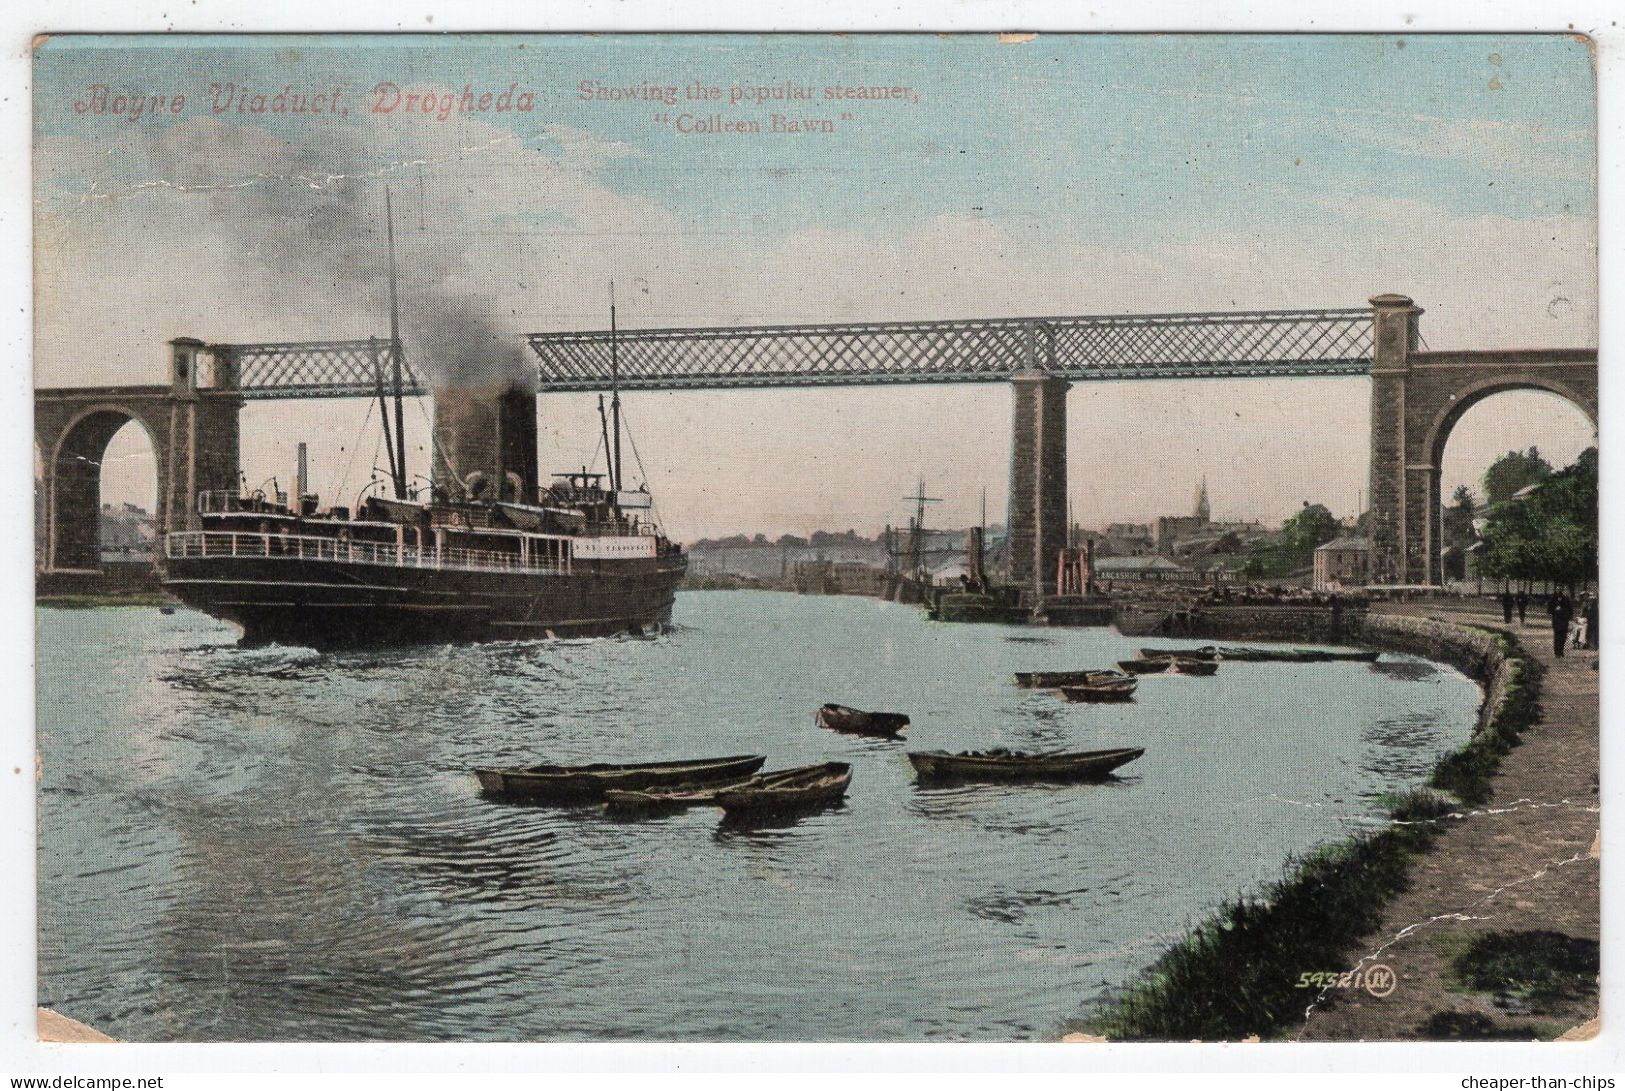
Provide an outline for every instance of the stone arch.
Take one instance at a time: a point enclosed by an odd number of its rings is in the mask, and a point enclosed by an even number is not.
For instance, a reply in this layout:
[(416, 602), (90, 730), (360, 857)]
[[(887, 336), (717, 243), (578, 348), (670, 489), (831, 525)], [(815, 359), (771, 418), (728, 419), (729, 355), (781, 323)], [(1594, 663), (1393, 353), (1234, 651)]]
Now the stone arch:
[(1588, 403), (1582, 393), (1570, 384), (1548, 376), (1525, 375), (1516, 377), (1496, 376), (1486, 377), (1470, 383), (1447, 397), (1446, 404), (1440, 406), (1423, 442), (1423, 448), (1434, 465), (1440, 465), (1450, 437), (1459, 421), (1476, 405), (1498, 394), (1520, 391), (1538, 391), (1552, 394), (1562, 398), (1586, 415), (1594, 430), (1598, 427), (1597, 409), (1594, 391), (1592, 401)]
[[(94, 570), (100, 565), (99, 526), (101, 466), (106, 451), (115, 434), (133, 421), (145, 431), (155, 462), (156, 498), (163, 498), (168, 490), (162, 432), (139, 409), (111, 402), (88, 406), (70, 417), (58, 432), (46, 464), (48, 518), (46, 564), (47, 569)], [(165, 529), (160, 518), (159, 533)]]
[(170, 530), (186, 529), (195, 517), (195, 497), (200, 491), (237, 489), (239, 464), (239, 416), (242, 400), (236, 391), (200, 391), (182, 387), (129, 386), (121, 387), (35, 389), (33, 429), (43, 465), (41, 517), (44, 522), (42, 568), (46, 571), (96, 571), (99, 565), (99, 505), (101, 460), (114, 434), (133, 419), (144, 428), (157, 463), (155, 528), (160, 538)]
[(1370, 501), (1371, 577), (1375, 583), (1442, 584), (1440, 517), (1442, 458), (1450, 432), (1469, 408), (1498, 393), (1519, 390), (1540, 390), (1555, 394), (1577, 406), (1596, 426), (1599, 413), (1596, 349), (1527, 349), (1453, 352), (1421, 350), (1418, 320), (1423, 311), (1404, 295), (1384, 295), (1373, 298), (1375, 338), (1372, 365)]

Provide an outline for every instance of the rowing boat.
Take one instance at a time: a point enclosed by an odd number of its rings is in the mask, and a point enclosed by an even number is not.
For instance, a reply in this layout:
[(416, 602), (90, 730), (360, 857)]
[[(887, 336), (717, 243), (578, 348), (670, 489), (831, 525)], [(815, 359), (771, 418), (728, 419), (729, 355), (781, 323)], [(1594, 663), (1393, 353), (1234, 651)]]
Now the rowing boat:
[(1200, 648), (1141, 649), (1141, 655), (1147, 658), (1174, 658), (1247, 662), (1311, 663), (1342, 662), (1375, 662), (1381, 652), (1364, 650), (1334, 650), (1295, 648), (1266, 648), (1242, 646), (1205, 646)]
[(887, 712), (868, 712), (832, 703), (823, 705), (815, 714), (815, 721), (819, 727), (844, 733), (893, 738), (900, 737), (903, 728), (910, 723), (909, 717), (903, 714)]
[(1139, 659), (1118, 661), (1118, 666), (1126, 673), (1132, 675), (1140, 675), (1166, 672), (1173, 665), (1173, 660), (1168, 658), (1157, 658), (1155, 659)]
[(1234, 650), (1240, 654), (1232, 655), (1230, 649), (1221, 649), (1221, 658), (1256, 661), (1320, 663), (1335, 662), (1376, 662), (1381, 652), (1373, 650), (1352, 650), (1294, 649), (1287, 651), (1248, 648)]
[(588, 802), (601, 800), (608, 790), (635, 790), (683, 786), (692, 787), (739, 780), (756, 772), (765, 762), (765, 756), (744, 755), (719, 758), (622, 764), (598, 763), (575, 766), (544, 764), (519, 767), (484, 767), (473, 770), (483, 793), (493, 797), (544, 802)]
[(1218, 663), (1214, 661), (1180, 658), (1172, 659), (1171, 673), (1194, 676), (1210, 676), (1215, 674), (1218, 668)]
[(841, 762), (830, 762), (765, 775), (716, 793), (714, 802), (729, 815), (775, 813), (804, 809), (836, 800), (845, 795), (851, 779), (851, 765)]
[(1025, 688), (1058, 688), (1063, 686), (1099, 684), (1125, 678), (1123, 674), (1110, 670), (1081, 670), (1077, 671), (1052, 671), (1018, 672), (1014, 675), (1018, 685)]
[(714, 804), (720, 792), (741, 786), (756, 778), (746, 777), (699, 787), (652, 788), (640, 790), (612, 789), (605, 792), (603, 799), (606, 810), (626, 812), (674, 810), (691, 806)]
[(969, 780), (1022, 781), (1077, 781), (1105, 779), (1117, 768), (1140, 757), (1144, 752), (1144, 748), (1116, 748), (1103, 750), (1078, 752), (1024, 753), (1000, 749), (964, 752), (956, 754), (940, 751), (909, 752), (908, 757), (921, 781)]
[(1058, 687), (1059, 691), (1068, 702), (1103, 702), (1126, 701), (1133, 697), (1138, 683), (1136, 679), (1124, 677), (1120, 680), (1097, 684)]
[(1139, 651), (1140, 659), (1219, 659), (1219, 649), (1210, 643), (1201, 647), (1142, 647)]
[(799, 780), (811, 772), (824, 769), (823, 764), (771, 771), (698, 787), (689, 786), (635, 790), (612, 789), (604, 794), (605, 809), (617, 811), (651, 811), (670, 810), (699, 805), (716, 804), (721, 793), (744, 788), (770, 787)]

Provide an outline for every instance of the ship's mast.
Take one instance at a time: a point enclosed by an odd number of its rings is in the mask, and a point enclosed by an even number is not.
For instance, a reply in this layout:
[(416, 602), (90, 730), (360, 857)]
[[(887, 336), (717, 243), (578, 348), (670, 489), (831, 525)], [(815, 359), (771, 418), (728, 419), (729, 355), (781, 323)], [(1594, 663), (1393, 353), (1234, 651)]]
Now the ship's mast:
[[(391, 434), (383, 376), (382, 359), (376, 339), (369, 337), (369, 348), (372, 356), (374, 384), (391, 478), (394, 480), (398, 463)], [(374, 468), (374, 479), (376, 483), (376, 468)]]
[(611, 358), (611, 413), (613, 425), (613, 458), (610, 477), (612, 490), (618, 495), (622, 487), (622, 468), (620, 399), (618, 387), (618, 343), (614, 283), (610, 280), (610, 298), (611, 336), (610, 340)]
[(608, 421), (605, 408), (605, 401), (601, 392), (598, 397), (598, 413), (600, 418), (602, 442), (604, 446), (606, 461), (609, 465), (612, 487), (613, 485), (613, 458)]
[[(389, 267), (390, 332), (393, 373), (393, 394), (395, 442), (395, 460), (391, 468), (396, 499), (405, 499), (406, 461), (403, 412), (403, 384), (402, 367), (403, 347), (400, 335), (396, 261), (394, 240), (391, 192), (386, 186), (386, 219)], [(386, 421), (385, 428), (387, 436), (388, 426)]]
[(925, 533), (924, 520), (926, 504), (940, 502), (940, 498), (932, 498), (925, 495), (925, 486), (923, 477), (918, 480), (916, 495), (903, 498), (916, 501), (916, 514), (911, 523), (910, 554), (910, 561), (914, 577), (924, 583), (925, 569), (923, 538)]

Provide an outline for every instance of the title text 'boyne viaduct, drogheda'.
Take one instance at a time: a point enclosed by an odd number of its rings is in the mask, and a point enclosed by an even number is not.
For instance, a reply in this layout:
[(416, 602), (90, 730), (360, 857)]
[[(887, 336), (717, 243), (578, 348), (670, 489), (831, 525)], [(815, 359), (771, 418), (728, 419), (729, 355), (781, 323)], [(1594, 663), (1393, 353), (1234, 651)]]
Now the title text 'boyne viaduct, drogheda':
[[(1012, 578), (1043, 596), (1065, 538), (1067, 509), (1066, 394), (1073, 382), (1370, 375), (1371, 379), (1370, 509), (1375, 581), (1435, 585), (1441, 582), (1440, 464), (1450, 431), (1469, 407), (1497, 392), (1535, 388), (1564, 397), (1598, 422), (1598, 368), (1595, 348), (1432, 351), (1420, 348), (1419, 307), (1403, 295), (1378, 295), (1361, 308), (883, 323), (856, 323), (619, 331), (612, 370), (609, 331), (535, 334), (526, 338), (538, 359), (539, 393), (609, 390), (700, 390), (921, 383), (1008, 382), (1013, 392), (1009, 511)], [(35, 435), (44, 464), (48, 570), (95, 568), (100, 458), (115, 431), (131, 418), (145, 425), (158, 460), (158, 532), (184, 528), (194, 517), (196, 493), (238, 487), (239, 410), (245, 398), (373, 397), (393, 363), (388, 340), (219, 346), (181, 337), (170, 344), (170, 383), (163, 386), (38, 389), (35, 396)], [(404, 368), (405, 393), (427, 393), (421, 377)]]

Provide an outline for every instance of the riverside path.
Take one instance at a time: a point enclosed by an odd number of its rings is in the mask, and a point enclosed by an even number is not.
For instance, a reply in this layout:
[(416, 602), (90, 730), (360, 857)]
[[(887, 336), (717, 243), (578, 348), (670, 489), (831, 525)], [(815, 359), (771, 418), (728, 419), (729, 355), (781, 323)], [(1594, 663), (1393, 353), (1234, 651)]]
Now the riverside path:
[(1538, 723), (1528, 726), (1493, 778), (1491, 799), (1446, 822), (1440, 838), (1410, 866), (1408, 887), (1387, 906), (1381, 927), (1349, 953), (1349, 963), (1380, 964), (1394, 971), (1393, 991), (1379, 998), (1364, 990), (1332, 990), (1307, 1013), (1296, 1039), (1330, 1041), (1460, 1038), (1573, 1038), (1594, 1036), (1598, 1009), (1595, 982), (1553, 1003), (1468, 991), (1452, 970), (1452, 959), (1488, 933), (1515, 933), (1514, 948), (1595, 952), (1600, 923), (1599, 682), (1598, 653), (1570, 649), (1563, 659), (1554, 658), (1547, 618), (1531, 616), (1527, 625), (1504, 626), (1487, 601), (1483, 609), (1417, 604), (1390, 608), (1442, 621), (1512, 632), (1524, 654), (1544, 666)]

